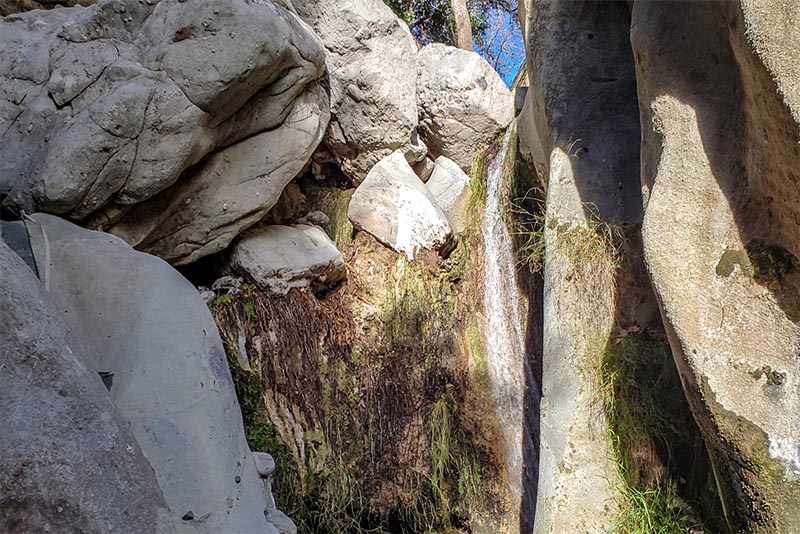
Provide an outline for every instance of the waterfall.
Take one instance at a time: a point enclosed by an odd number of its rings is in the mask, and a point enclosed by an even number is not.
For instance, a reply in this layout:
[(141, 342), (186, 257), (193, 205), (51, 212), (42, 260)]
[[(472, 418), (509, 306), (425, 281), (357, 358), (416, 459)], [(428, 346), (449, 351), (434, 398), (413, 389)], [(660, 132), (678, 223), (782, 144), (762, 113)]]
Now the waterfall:
[(525, 381), (525, 325), (523, 311), (526, 301), (517, 284), (516, 273), (517, 262), (512, 240), (503, 217), (506, 200), (507, 185), (503, 171), (513, 126), (505, 136), (501, 148), (487, 169), (487, 191), (483, 222), (483, 241), (485, 253), (484, 272), (484, 305), (487, 366), (493, 387), (496, 414), (502, 431), (511, 496), (515, 507), (520, 504), (522, 493), (523, 449), (523, 408)]

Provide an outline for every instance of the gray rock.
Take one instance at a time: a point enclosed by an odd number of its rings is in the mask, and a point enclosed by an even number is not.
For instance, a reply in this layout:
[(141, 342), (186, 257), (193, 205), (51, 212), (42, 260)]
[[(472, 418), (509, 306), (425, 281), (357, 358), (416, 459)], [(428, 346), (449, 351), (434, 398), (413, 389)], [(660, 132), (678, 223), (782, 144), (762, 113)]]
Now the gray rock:
[(426, 182), (428, 181), (435, 167), (434, 161), (428, 157), (426, 157), (421, 161), (413, 165), (413, 169), (422, 182)]
[(436, 159), (434, 169), (426, 185), (432, 196), (445, 213), (448, 219), (452, 230), (456, 235), (461, 233), (469, 226), (468, 213), (472, 192), (469, 176), (454, 162), (445, 156), (441, 156)]
[(212, 283), (212, 291), (219, 292), (223, 292), (226, 294), (236, 294), (240, 291), (243, 281), (241, 278), (226, 275), (219, 278)]
[(355, 190), (348, 208), (348, 217), (357, 229), (367, 231), (382, 243), (412, 259), (419, 249), (442, 249), (451, 241), (452, 233), (445, 214), (437, 204), (425, 185), (414, 173), (401, 151), (397, 151), (377, 163), (369, 173), (363, 183)]
[(177, 265), (189, 263), (199, 258), (225, 249), (240, 232), (259, 221), (277, 202), (286, 186), (302, 169), (321, 140), (329, 119), (327, 96), (319, 85), (313, 84), (297, 98), (287, 119), (277, 128), (260, 133), (213, 154), (197, 167), (194, 173), (150, 200), (137, 205), (120, 217), (117, 222), (105, 225), (105, 230), (121, 237), (141, 250), (157, 255)]
[(800, 188), (800, 151), (797, 143), (800, 126), (800, 13), (783, 1), (744, 1), (679, 5), (657, 3), (634, 6), (631, 37), (636, 63), (642, 135), (641, 180), (645, 210), (642, 234), (649, 273), (661, 305), (675, 360), (694, 415), (712, 459), (731, 532), (800, 532), (800, 303)]
[[(97, 228), (117, 221), (130, 204), (142, 202), (174, 184), (183, 173), (210, 152), (281, 125), (296, 106), (294, 102), (324, 70), (324, 50), (312, 31), (291, 12), (268, 1), (220, 0), (141, 2), (130, 0), (104, 0), (89, 7), (27, 12), (0, 20), (0, 46), (5, 51), (0, 60), (0, 133), (0, 167), (4, 178), (0, 187), (4, 208), (23, 208), (29, 212), (40, 210), (84, 219)], [(218, 214), (193, 214), (194, 219), (207, 218)], [(181, 181), (191, 181), (193, 169)], [(198, 246), (195, 256), (206, 252)]]
[(90, 5), (96, 0), (44, 0), (40, 2), (35, 0), (0, 0), (0, 16), (6, 16), (31, 10), (38, 9), (51, 9), (55, 7), (68, 7), (77, 5), (81, 5), (85, 6)]
[(434, 158), (443, 154), (453, 160), (465, 171), (469, 171), (476, 154), (480, 153), (499, 130), (508, 126), (514, 116), (513, 97), (495, 70), (476, 53), (441, 44), (435, 43), (421, 48), (417, 58), (417, 96), (419, 115), (419, 133)]
[(261, 513), (268, 499), (245, 439), (240, 411), (221, 342), (212, 316), (194, 287), (162, 259), (136, 251), (115, 236), (83, 229), (50, 215), (36, 214), (32, 240), (37, 263), (45, 267), (44, 282), (61, 316), (92, 356), (87, 364), (92, 369), (114, 373), (110, 397), (151, 466), (172, 516), (177, 519), (191, 509), (196, 519), (178, 524), (178, 532), (270, 532), (273, 528)]
[(297, 220), (297, 224), (315, 225), (327, 230), (330, 224), (330, 217), (323, 212), (316, 210), (310, 212), (304, 216)]
[(0, 368), (0, 415), (3, 431), (0, 448), (0, 532), (65, 532), (69, 531), (134, 533), (149, 532), (173, 532), (164, 498), (150, 464), (140, 448), (126, 420), (112, 403), (87, 349), (71, 332), (62, 309), (56, 306), (30, 268), (0, 240), (0, 344), (3, 348), (3, 364)]
[(275, 470), (275, 463), (274, 459), (270, 454), (263, 452), (253, 452), (253, 455), (257, 471), (261, 478), (266, 478), (273, 474)]
[(269, 522), (276, 527), (281, 534), (297, 534), (297, 528), (293, 521), (280, 510), (274, 509), (268, 515)]
[[(638, 305), (643, 318), (650, 310), (643, 303), (653, 300), (642, 263), (622, 275), (608, 246), (591, 229), (599, 224), (635, 228), (642, 216), (638, 170), (639, 130), (635, 73), (627, 35), (630, 29), (629, 15), (625, 4), (561, 1), (543, 3), (528, 0), (524, 3), (529, 82), (526, 106), (519, 118), (521, 151), (535, 157), (537, 168), (547, 179), (546, 219), (558, 223), (545, 225), (542, 370), (539, 467), (534, 532), (538, 534), (568, 532), (609, 532), (620, 504), (620, 474), (612, 455), (607, 422), (599, 408), (595, 381), (606, 344), (615, 327), (615, 315), (627, 293), (634, 293), (627, 279), (640, 280), (646, 291)], [(578, 243), (585, 248), (580, 254), (574, 253)]]
[(216, 297), (216, 292), (212, 291), (207, 288), (198, 288), (199, 293), (204, 302), (208, 305), (214, 301)]
[(230, 260), (232, 268), (248, 276), (262, 288), (284, 296), (291, 288), (310, 288), (316, 291), (333, 285), (346, 278), (347, 271), (343, 257), (324, 230), (317, 226), (298, 224), (293, 226), (275, 225), (262, 226), (245, 233), (233, 247)]
[(344, 173), (357, 185), (361, 182), (373, 165), (396, 149), (409, 145), (417, 120), (414, 72), (417, 46), (406, 24), (397, 18), (381, 0), (295, 0), (293, 3), (299, 14), (321, 37), (328, 52), (327, 64), (330, 77), (332, 119), (324, 140)]
[(422, 161), (425, 159), (428, 153), (428, 149), (424, 142), (419, 137), (415, 130), (412, 134), (411, 140), (401, 148), (404, 152), (405, 157), (409, 164), (413, 165)]

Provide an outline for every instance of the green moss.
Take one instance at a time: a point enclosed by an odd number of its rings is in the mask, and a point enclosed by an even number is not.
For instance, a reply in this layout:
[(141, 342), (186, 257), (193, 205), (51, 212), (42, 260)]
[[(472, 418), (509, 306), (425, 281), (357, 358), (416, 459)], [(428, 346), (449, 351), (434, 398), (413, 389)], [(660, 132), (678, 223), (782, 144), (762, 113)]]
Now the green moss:
[(728, 249), (722, 255), (716, 267), (715, 271), (718, 276), (728, 277), (733, 273), (735, 265), (739, 265), (743, 274), (749, 278), (754, 277), (754, 269), (746, 251), (732, 249)]
[(330, 238), (334, 241), (338, 248), (342, 250), (353, 241), (354, 228), (347, 215), (348, 208), (354, 189), (344, 190), (333, 187), (320, 187), (312, 184), (304, 183), (302, 188), (309, 200), (309, 208), (321, 211), (329, 217), (330, 221), (328, 232)]
[(249, 300), (245, 303), (244, 310), (248, 318), (253, 319), (257, 319), (257, 314), (255, 308), (255, 304), (253, 300)]

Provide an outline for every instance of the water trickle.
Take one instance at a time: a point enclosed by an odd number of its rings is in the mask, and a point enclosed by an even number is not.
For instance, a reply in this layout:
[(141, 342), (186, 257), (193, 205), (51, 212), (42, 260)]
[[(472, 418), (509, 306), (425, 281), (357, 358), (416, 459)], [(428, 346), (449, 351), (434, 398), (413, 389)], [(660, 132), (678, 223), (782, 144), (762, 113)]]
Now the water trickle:
[(525, 337), (523, 307), (526, 302), (516, 282), (516, 257), (512, 240), (503, 217), (503, 209), (506, 199), (507, 185), (503, 170), (506, 161), (510, 134), (507, 132), (500, 150), (488, 167), (486, 201), (482, 228), (485, 254), (484, 277), (484, 303), (487, 361), (494, 392), (496, 412), (502, 431), (511, 496), (518, 507), (521, 500), (523, 460), (523, 408), (525, 381)]

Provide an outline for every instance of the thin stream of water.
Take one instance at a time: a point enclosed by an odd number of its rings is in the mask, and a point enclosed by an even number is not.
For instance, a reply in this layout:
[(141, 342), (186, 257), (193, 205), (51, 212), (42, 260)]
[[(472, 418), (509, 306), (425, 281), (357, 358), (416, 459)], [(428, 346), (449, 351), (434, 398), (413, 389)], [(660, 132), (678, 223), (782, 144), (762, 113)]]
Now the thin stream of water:
[(525, 337), (521, 312), (523, 297), (516, 283), (516, 258), (512, 240), (502, 215), (505, 189), (503, 170), (510, 136), (506, 134), (500, 151), (488, 167), (486, 203), (482, 228), (485, 254), (484, 277), (484, 305), (487, 360), (494, 391), (496, 411), (502, 431), (511, 492), (515, 502), (520, 503), (523, 465), (523, 416)]

